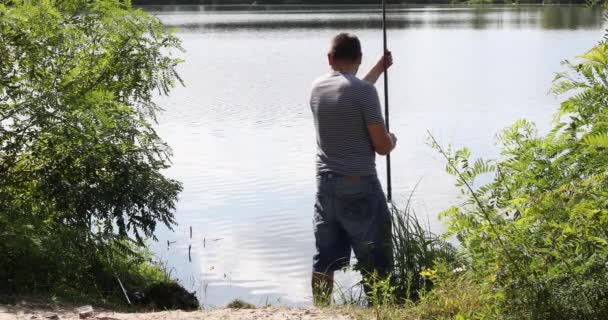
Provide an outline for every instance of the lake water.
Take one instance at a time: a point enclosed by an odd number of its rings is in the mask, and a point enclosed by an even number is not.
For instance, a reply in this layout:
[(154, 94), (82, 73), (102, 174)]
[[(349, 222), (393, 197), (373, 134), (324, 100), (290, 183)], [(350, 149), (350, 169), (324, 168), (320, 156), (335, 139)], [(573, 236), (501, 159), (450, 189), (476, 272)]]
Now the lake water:
[[(315, 144), (312, 116), (307, 103), (310, 83), (328, 70), (325, 54), (331, 37), (341, 31), (350, 31), (360, 36), (364, 51), (362, 74), (377, 60), (382, 50), (379, 7), (317, 7), (223, 8), (191, 6), (147, 7), (168, 25), (177, 28), (185, 50), (179, 71), (186, 83), (158, 101), (166, 110), (159, 119), (158, 131), (174, 150), (174, 166), (166, 173), (184, 183), (176, 214), (179, 224), (172, 233), (161, 229), (152, 249), (189, 290), (197, 290), (198, 298), (207, 306), (220, 306), (237, 297), (256, 304), (311, 305), (310, 276), (313, 250), (312, 211), (315, 188), (314, 166)], [(536, 121), (541, 131), (546, 130), (560, 100), (548, 93), (555, 73), (561, 70), (560, 61), (584, 52), (601, 39), (604, 27), (601, 11), (579, 7), (499, 7), (477, 8), (439, 7), (393, 7), (389, 15), (389, 45), (396, 63), (390, 71), (391, 128), (400, 139), (392, 157), (394, 197), (396, 204), (403, 203), (417, 182), (421, 181), (414, 195), (414, 209), (438, 233), (445, 229), (436, 217), (440, 211), (457, 202), (453, 179), (444, 172), (444, 161), (426, 144), (428, 129), (442, 143), (470, 147), (475, 156), (496, 157), (495, 133), (522, 117)], [(346, 288), (357, 280), (357, 275), (348, 272), (337, 275), (340, 286)], [(385, 172), (384, 157), (377, 158), (379, 176), (384, 183)], [(381, 95), (383, 86), (380, 80), (377, 86)]]

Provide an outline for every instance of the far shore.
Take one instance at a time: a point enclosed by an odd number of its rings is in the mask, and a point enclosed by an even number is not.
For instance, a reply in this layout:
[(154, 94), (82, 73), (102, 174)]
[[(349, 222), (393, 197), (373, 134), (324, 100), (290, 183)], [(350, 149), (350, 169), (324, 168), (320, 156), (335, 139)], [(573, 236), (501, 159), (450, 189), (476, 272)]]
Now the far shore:
[[(344, 10), (354, 9), (367, 10), (380, 10), (381, 7), (377, 4), (192, 4), (187, 3), (161, 4), (146, 3), (136, 4), (133, 6), (145, 9), (166, 8), (177, 7), (183, 10), (202, 11), (265, 11), (320, 10), (325, 10), (329, 9)], [(586, 3), (542, 3), (538, 2), (530, 3), (514, 3), (510, 4), (500, 3), (487, 3), (483, 4), (467, 3), (430, 2), (430, 3), (389, 4), (387, 10), (413, 9), (422, 8), (435, 8), (439, 9), (448, 8), (497, 8), (526, 7), (587, 7)]]

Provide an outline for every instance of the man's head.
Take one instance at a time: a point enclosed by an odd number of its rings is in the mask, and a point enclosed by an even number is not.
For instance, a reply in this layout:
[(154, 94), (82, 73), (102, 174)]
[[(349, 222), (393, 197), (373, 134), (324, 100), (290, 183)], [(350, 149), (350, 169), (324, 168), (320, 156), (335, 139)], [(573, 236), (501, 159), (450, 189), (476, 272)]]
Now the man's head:
[(355, 74), (357, 72), (362, 59), (361, 45), (359, 40), (355, 35), (347, 33), (340, 33), (332, 39), (330, 50), (328, 54), (328, 61), (334, 70), (338, 71), (351, 73)]

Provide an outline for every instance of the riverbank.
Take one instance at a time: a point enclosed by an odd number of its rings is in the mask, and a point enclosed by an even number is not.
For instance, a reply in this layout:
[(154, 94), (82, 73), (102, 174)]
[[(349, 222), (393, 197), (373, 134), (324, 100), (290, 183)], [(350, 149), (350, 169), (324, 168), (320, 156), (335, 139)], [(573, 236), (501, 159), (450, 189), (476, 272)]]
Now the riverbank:
[[(200, 319), (217, 320), (243, 320), (266, 319), (270, 320), (287, 319), (296, 319), (300, 320), (313, 319), (337, 319), (341, 320), (356, 319), (348, 315), (345, 309), (320, 309), (312, 307), (302, 308), (274, 307), (267, 307), (258, 309), (219, 309), (188, 312), (179, 310), (175, 311), (147, 312), (119, 312), (107, 309), (96, 309), (85, 319), (112, 320), (180, 320)], [(17, 305), (0, 305), (0, 320), (25, 319), (60, 319), (69, 320), (81, 319), (77, 307), (72, 306), (35, 305), (27, 303), (21, 303)]]

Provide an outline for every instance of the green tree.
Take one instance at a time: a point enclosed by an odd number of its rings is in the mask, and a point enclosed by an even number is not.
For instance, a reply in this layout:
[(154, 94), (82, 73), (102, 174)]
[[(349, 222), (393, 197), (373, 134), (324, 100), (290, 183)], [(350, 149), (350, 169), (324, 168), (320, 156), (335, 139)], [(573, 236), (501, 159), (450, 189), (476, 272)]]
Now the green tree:
[(171, 53), (180, 47), (180, 41), (155, 18), (132, 8), (129, 1), (109, 0), (12, 0), (0, 5), (0, 280), (0, 291), (18, 292), (23, 291), (55, 290), (62, 286), (74, 288), (84, 285), (94, 286), (111, 263), (116, 251), (137, 256), (134, 248), (143, 245), (146, 238), (153, 238), (158, 223), (170, 227), (175, 223), (173, 212), (181, 184), (164, 176), (161, 171), (170, 166), (170, 150), (152, 128), (159, 108), (153, 101), (153, 93), (166, 94), (179, 78), (174, 69), (179, 62)]
[[(579, 57), (575, 63), (565, 62), (568, 71), (558, 74), (553, 91), (566, 96), (555, 118), (554, 127), (546, 136), (539, 135), (533, 124), (522, 119), (499, 135), (503, 155), (497, 160), (470, 160), (470, 152), (465, 149), (453, 153), (441, 147), (433, 141), (433, 145), (447, 158), (447, 171), (455, 175), (464, 196), (465, 202), (444, 212), (451, 234), (456, 235), (462, 244), (462, 250), (468, 259), (470, 269), (480, 284), (491, 287), (502, 302), (504, 313), (518, 319), (605, 319), (608, 315), (608, 158), (606, 154), (608, 146), (608, 43), (606, 39)], [(481, 181), (488, 181), (489, 176), (490, 183), (478, 185)]]

